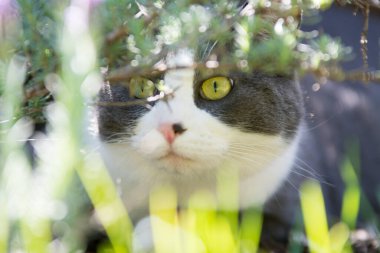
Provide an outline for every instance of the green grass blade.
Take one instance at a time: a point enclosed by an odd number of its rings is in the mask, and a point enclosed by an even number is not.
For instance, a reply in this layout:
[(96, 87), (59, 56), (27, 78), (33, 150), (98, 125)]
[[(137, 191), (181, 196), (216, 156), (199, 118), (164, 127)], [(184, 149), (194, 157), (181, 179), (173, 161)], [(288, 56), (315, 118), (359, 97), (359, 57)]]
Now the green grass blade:
[(8, 214), (7, 210), (7, 206), (6, 199), (2, 190), (0, 190), (0, 229), (0, 252), (7, 252), (8, 247), (9, 233), (9, 227), (10, 223)]
[(181, 239), (186, 240), (186, 238), (181, 238), (181, 229), (179, 225), (177, 214), (177, 195), (175, 191), (172, 187), (168, 186), (163, 186), (153, 190), (150, 196), (150, 207), (151, 223), (153, 235), (154, 244), (155, 248), (155, 252), (160, 253), (178, 253), (183, 252), (183, 245), (181, 245)]
[(310, 251), (313, 253), (330, 253), (330, 248), (329, 234), (324, 202), (321, 188), (319, 184), (311, 181), (306, 181), (301, 187), (301, 206), (304, 219), (305, 228), (309, 244)]
[(331, 244), (331, 253), (340, 253), (344, 252), (346, 253), (351, 252), (349, 247), (346, 247), (350, 234), (350, 230), (348, 226), (344, 223), (341, 222), (336, 224), (330, 229), (329, 235)]
[(83, 166), (80, 167), (77, 171), (82, 182), (95, 208), (97, 217), (104, 227), (106, 232), (110, 239), (111, 244), (115, 253), (122, 253), (131, 252), (132, 246), (132, 226), (129, 218), (124, 206), (119, 197), (117, 191), (100, 158), (100, 157), (94, 155), (90, 155)]
[(354, 229), (356, 227), (356, 223), (359, 211), (361, 195), (359, 182), (354, 169), (353, 165), (348, 158), (344, 162), (341, 172), (342, 177), (346, 187), (343, 197), (341, 216), (342, 221), (348, 225), (350, 229)]
[(259, 243), (262, 229), (263, 220), (262, 211), (259, 209), (252, 209), (244, 212), (243, 214), (241, 226), (240, 231), (240, 253), (253, 253), (258, 252), (259, 247)]

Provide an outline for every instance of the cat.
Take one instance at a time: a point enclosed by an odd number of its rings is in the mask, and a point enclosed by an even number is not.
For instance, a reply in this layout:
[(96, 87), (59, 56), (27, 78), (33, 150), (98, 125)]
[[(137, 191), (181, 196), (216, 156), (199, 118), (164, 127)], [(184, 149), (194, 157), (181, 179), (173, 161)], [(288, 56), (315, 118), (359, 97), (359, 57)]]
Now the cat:
[[(106, 164), (114, 178), (119, 180), (123, 199), (132, 216), (135, 209), (140, 211), (145, 208), (150, 191), (156, 186), (170, 184), (175, 188), (179, 196), (180, 204), (185, 204), (191, 195), (203, 188), (215, 193), (218, 173), (228, 173), (230, 167), (238, 172), (240, 191), (240, 208), (246, 208), (253, 205), (261, 205), (275, 192), (289, 172), (296, 154), (302, 126), (302, 100), (298, 83), (288, 77), (265, 75), (261, 73), (242, 73), (232, 72), (227, 76), (215, 73), (211, 76), (202, 76), (190, 67), (167, 71), (163, 78), (166, 88), (174, 90), (174, 97), (164, 101), (157, 101), (148, 109), (140, 105), (121, 107), (107, 106), (107, 102), (127, 102), (136, 100), (133, 88), (119, 85), (112, 85), (100, 92), (100, 102), (106, 105), (98, 108), (99, 133), (102, 140), (102, 153)], [(138, 84), (136, 90), (144, 89), (145, 84), (155, 81), (142, 78), (132, 81)]]
[(259, 72), (254, 73), (232, 72), (227, 76), (216, 73), (210, 76), (203, 76), (194, 68), (180, 68), (167, 71), (162, 78), (166, 88), (174, 91), (171, 98), (150, 103), (149, 108), (142, 105), (112, 106), (112, 103), (127, 103), (149, 95), (157, 94), (154, 84), (160, 80), (150, 80), (144, 77), (138, 77), (131, 80), (129, 85), (111, 85), (103, 89), (99, 94), (98, 125), (102, 156), (108, 169), (116, 184), (130, 216), (135, 223), (149, 214), (149, 193), (158, 186), (170, 185), (175, 188), (180, 206), (185, 208), (190, 197), (203, 189), (217, 196), (217, 179), (220, 174), (238, 176), (239, 194), (239, 206), (222, 206), (228, 209), (244, 209), (254, 206), (262, 206), (278, 189), (290, 172), (293, 165), (300, 141), (303, 124), (303, 114), (302, 99), (299, 84), (292, 77), (267, 75)]
[[(177, 190), (180, 205), (185, 205), (192, 194), (202, 189), (215, 193), (217, 173), (229, 174), (231, 169), (239, 174), (239, 208), (244, 209), (254, 205), (264, 205), (264, 222), (262, 240), (268, 242), (270, 248), (279, 248), (283, 250), (289, 239), (289, 232), (299, 211), (299, 187), (304, 180), (312, 179), (320, 182), (323, 189), (329, 221), (339, 221), (344, 184), (339, 169), (348, 153), (349, 140), (359, 141), (358, 153), (363, 159), (360, 173), (364, 193), (371, 203), (375, 214), (380, 213), (376, 191), (379, 187), (380, 175), (375, 168), (380, 162), (380, 144), (376, 126), (380, 126), (380, 117), (375, 112), (379, 90), (374, 86), (366, 87), (348, 83), (339, 87), (329, 82), (316, 88), (316, 80), (309, 77), (303, 80), (301, 86), (295, 76), (271, 75), (259, 72), (244, 72), (232, 71), (227, 75), (216, 72), (205, 76), (195, 69), (189, 68), (192, 58), (188, 64), (176, 70), (170, 70), (155, 79), (136, 77), (127, 85), (112, 84), (101, 90), (99, 96), (100, 105), (97, 110), (98, 135), (104, 161), (120, 191), (120, 195), (132, 218), (136, 222), (148, 213), (149, 192), (157, 186), (169, 184)], [(154, 85), (161, 80), (172, 94), (168, 99), (155, 101), (145, 105), (117, 106), (112, 103), (126, 103), (159, 94)], [(182, 65), (181, 61), (174, 60), (174, 66)], [(368, 121), (368, 115), (372, 115), (372, 122)], [(373, 137), (368, 140), (368, 133)]]

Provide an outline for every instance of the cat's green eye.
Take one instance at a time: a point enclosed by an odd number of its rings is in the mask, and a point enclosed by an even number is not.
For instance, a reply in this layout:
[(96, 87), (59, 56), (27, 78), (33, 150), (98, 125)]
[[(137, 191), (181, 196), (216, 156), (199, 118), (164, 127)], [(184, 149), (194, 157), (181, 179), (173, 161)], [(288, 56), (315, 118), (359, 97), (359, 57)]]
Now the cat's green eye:
[(217, 100), (221, 99), (227, 95), (231, 90), (232, 86), (232, 82), (229, 78), (220, 76), (218, 77), (213, 77), (208, 79), (204, 81), (203, 82), (201, 86), (201, 94), (205, 99), (212, 100)]
[(146, 78), (140, 77), (135, 77), (130, 80), (129, 88), (131, 97), (133, 97), (143, 99), (147, 98), (154, 95), (155, 87), (154, 83), (150, 80)]

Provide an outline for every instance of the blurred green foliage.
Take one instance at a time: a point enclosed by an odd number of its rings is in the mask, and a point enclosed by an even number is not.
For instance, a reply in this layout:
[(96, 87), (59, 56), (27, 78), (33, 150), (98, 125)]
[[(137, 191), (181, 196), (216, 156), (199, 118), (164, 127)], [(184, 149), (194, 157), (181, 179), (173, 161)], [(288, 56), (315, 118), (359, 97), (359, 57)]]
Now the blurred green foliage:
[[(215, 0), (211, 1), (193, 0), (163, 1), (82, 0), (64, 1), (23, 0), (15, 1), (8, 0), (0, 4), (0, 140), (0, 252), (76, 252), (85, 248), (85, 236), (90, 228), (87, 206), (91, 203), (95, 208), (94, 212), (110, 238), (110, 243), (101, 245), (99, 252), (129, 252), (131, 248), (132, 229), (127, 213), (118, 197), (116, 189), (98, 157), (90, 157), (83, 151), (86, 147), (82, 129), (85, 105), (95, 95), (82, 87), (89, 85), (101, 85), (105, 79), (122, 82), (142, 73), (149, 74), (155, 71), (165, 71), (168, 67), (162, 59), (170, 52), (185, 48), (191, 49), (195, 53), (197, 68), (203, 71), (209, 71), (216, 67), (222, 71), (232, 71), (237, 69), (245, 71), (258, 70), (279, 74), (290, 74), (296, 69), (301, 72), (325, 73), (327, 69), (338, 67), (339, 62), (350, 52), (338, 42), (325, 35), (319, 37), (298, 30), (301, 11), (306, 15), (314, 15), (322, 8), (327, 8), (332, 1), (251, 1), (243, 8), (238, 7), (238, 2)], [(176, 201), (175, 193), (164, 188), (165, 195), (173, 197), (166, 207), (159, 206), (161, 190), (151, 197), (151, 211), (168, 224), (153, 223), (154, 236), (161, 238), (155, 246), (158, 252), (168, 252), (166, 231), (184, 229), (201, 240), (203, 246), (191, 243), (184, 247), (190, 252), (243, 252), (257, 252), (262, 220), (261, 211), (251, 210), (242, 215), (242, 226), (238, 226), (238, 212), (202, 211), (191, 205), (201, 201), (216, 206), (215, 200), (205, 194), (194, 196), (189, 209), (178, 214), (175, 207)], [(317, 196), (320, 214), (307, 213), (314, 208), (304, 208), (305, 223), (318, 222), (322, 232), (310, 236), (310, 240), (321, 241), (322, 247), (341, 249), (347, 240), (345, 225), (328, 230), (323, 212), (323, 203), (318, 186), (310, 185), (304, 188), (305, 193)], [(27, 140), (32, 133), (33, 123), (45, 122), (48, 118), (46, 132), (37, 138), (35, 164), (30, 164), (23, 149)], [(356, 180), (349, 164), (345, 165), (344, 177), (352, 195), (357, 204)], [(229, 198), (234, 197), (236, 185), (225, 185), (226, 180), (221, 177), (219, 189)], [(344, 221), (353, 226), (356, 217), (343, 209), (342, 214)], [(184, 252), (180, 242), (172, 252)], [(103, 77), (100, 73), (100, 68), (109, 69)], [(335, 246), (328, 241), (338, 241)], [(305, 206), (311, 205), (306, 198)]]
[[(219, 71), (230, 71), (238, 68), (245, 71), (259, 70), (280, 74), (292, 74), (295, 68), (302, 72), (310, 72), (326, 74), (326, 69), (330, 69), (347, 56), (350, 51), (338, 42), (325, 35), (321, 38), (313, 37), (298, 30), (301, 15), (315, 15), (319, 9), (328, 7), (332, 1), (250, 1), (243, 9), (237, 1), (209, 1), (191, 0), (169, 1), (158, 0), (152, 1), (122, 1), (116, 0), (98, 1), (94, 0), (90, 2), (90, 13), (89, 22), (98, 50), (98, 65), (108, 70), (106, 78), (112, 81), (124, 81), (136, 74), (146, 74), (158, 69), (161, 71), (168, 67), (160, 62), (168, 52), (184, 48), (192, 49), (197, 56), (196, 62), (201, 70), (218, 67)], [(13, 8), (14, 16), (7, 19), (3, 25), (16, 27), (4, 41), (12, 41), (3, 54), (5, 58), (14, 53), (26, 58), (28, 67), (25, 85), (25, 103), (20, 115), (27, 115), (39, 122), (44, 122), (43, 109), (51, 99), (43, 81), (49, 73), (57, 73), (61, 67), (62, 57), (59, 51), (60, 27), (63, 18), (62, 11), (70, 1), (42, 1), (14, 0), (8, 2)]]

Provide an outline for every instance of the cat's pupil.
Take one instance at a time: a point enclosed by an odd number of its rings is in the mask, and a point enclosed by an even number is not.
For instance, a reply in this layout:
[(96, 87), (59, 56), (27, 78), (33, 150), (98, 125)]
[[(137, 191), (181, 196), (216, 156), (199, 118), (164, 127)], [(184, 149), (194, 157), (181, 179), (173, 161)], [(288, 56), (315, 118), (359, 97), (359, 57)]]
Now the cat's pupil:
[(215, 80), (213, 83), (214, 92), (217, 93), (217, 83)]

